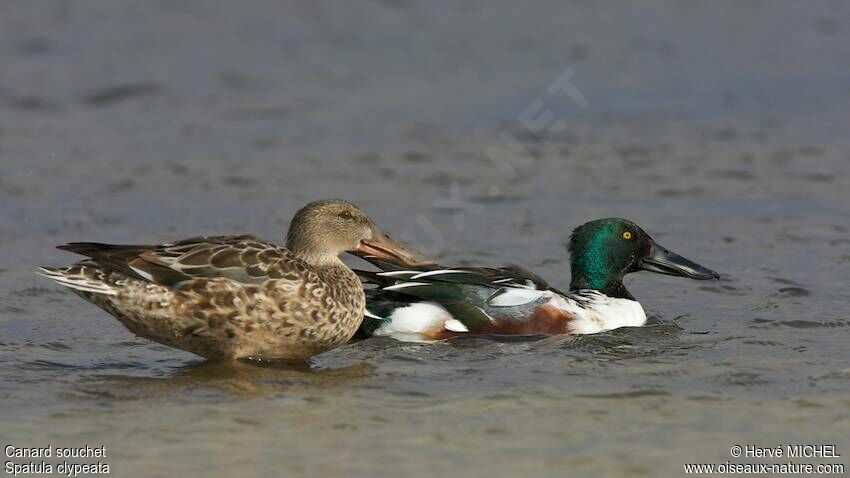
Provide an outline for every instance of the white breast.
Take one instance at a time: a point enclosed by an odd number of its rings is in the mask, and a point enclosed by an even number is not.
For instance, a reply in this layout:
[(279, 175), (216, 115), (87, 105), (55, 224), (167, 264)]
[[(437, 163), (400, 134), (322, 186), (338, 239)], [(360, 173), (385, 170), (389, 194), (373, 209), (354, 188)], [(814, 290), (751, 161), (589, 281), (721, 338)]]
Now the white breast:
[(587, 301), (581, 304), (573, 300), (554, 293), (548, 303), (553, 306), (573, 314), (576, 318), (570, 322), (570, 330), (576, 334), (591, 334), (623, 327), (637, 327), (646, 324), (646, 315), (640, 303), (633, 300), (609, 297), (603, 294), (593, 291), (582, 291), (581, 294)]

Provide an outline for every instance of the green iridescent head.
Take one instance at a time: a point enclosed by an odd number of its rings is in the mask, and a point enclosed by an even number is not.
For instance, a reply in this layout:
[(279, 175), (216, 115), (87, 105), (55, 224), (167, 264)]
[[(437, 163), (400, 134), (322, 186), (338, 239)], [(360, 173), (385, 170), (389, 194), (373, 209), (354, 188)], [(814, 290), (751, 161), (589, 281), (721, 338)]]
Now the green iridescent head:
[(643, 270), (701, 280), (720, 278), (717, 273), (678, 255), (660, 246), (635, 223), (622, 218), (610, 218), (591, 221), (580, 226), (573, 231), (569, 244), (572, 277), (570, 290), (590, 289), (599, 291), (611, 297), (632, 298), (622, 283), (625, 274)]

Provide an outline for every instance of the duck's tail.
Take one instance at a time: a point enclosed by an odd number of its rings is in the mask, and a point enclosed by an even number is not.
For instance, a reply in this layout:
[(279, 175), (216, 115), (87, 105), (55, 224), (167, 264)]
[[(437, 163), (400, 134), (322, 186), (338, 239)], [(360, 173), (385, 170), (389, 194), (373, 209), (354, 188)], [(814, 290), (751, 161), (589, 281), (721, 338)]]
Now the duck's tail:
[(116, 295), (118, 291), (114, 286), (105, 280), (104, 271), (94, 264), (81, 263), (78, 263), (63, 267), (37, 267), (36, 274), (49, 278), (60, 284), (75, 290), (90, 293), (106, 295)]

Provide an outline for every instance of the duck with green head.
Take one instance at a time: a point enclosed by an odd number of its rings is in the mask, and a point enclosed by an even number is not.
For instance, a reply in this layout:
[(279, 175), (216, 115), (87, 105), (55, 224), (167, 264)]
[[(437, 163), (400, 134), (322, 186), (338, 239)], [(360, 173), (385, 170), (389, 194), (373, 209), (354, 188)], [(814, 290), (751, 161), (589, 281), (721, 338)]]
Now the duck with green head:
[(380, 268), (379, 272), (357, 271), (367, 284), (367, 316), (359, 335), (384, 335), (406, 340), (436, 340), (468, 334), (590, 334), (626, 326), (642, 326), (646, 321), (644, 310), (623, 284), (624, 275), (635, 272), (646, 271), (700, 280), (719, 279), (717, 273), (676, 254), (661, 246), (636, 224), (625, 219), (611, 218), (591, 221), (573, 230), (568, 246), (572, 275), (569, 293), (555, 289), (537, 275), (515, 266), (502, 268), (444, 268), (432, 265), (413, 267), (367, 255), (358, 254)]

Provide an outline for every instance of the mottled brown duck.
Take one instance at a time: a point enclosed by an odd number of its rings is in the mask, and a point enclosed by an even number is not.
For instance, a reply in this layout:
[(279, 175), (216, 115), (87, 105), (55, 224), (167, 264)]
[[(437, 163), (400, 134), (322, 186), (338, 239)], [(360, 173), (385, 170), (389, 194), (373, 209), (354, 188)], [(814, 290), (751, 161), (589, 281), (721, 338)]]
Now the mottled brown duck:
[(42, 267), (39, 273), (63, 285), (111, 314), (136, 335), (211, 359), (301, 360), (345, 343), (352, 337), (363, 319), (365, 299), (360, 279), (337, 257), (344, 251), (354, 251), (398, 261), (415, 263), (416, 259), (407, 248), (384, 233), (356, 205), (340, 200), (324, 200), (310, 203), (297, 212), (291, 222), (284, 247), (248, 235), (197, 237), (160, 245), (117, 245), (94, 243), (70, 243), (58, 247), (90, 258), (65, 267)]

